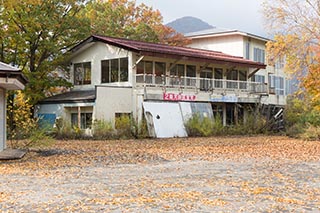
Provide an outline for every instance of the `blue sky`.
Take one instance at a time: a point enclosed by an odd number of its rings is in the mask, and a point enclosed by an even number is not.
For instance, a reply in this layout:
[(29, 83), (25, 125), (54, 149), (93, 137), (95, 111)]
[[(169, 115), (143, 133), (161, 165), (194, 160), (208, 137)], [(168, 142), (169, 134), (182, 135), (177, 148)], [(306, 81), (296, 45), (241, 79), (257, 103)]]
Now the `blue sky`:
[(264, 0), (136, 0), (137, 4), (143, 3), (160, 11), (164, 19), (164, 23), (167, 23), (184, 16), (191, 16), (199, 18), (213, 26), (224, 28), (235, 29), (263, 36), (267, 35), (263, 25), (262, 9), (261, 5)]

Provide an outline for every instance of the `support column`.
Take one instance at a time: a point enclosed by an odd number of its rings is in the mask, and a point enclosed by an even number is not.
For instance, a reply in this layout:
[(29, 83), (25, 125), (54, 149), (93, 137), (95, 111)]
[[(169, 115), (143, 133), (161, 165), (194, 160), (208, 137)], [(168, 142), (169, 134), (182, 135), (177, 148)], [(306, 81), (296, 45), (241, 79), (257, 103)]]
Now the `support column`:
[(81, 108), (82, 107), (78, 106), (78, 116), (77, 114), (78, 118), (78, 128), (81, 129)]
[(0, 88), (0, 151), (3, 151), (6, 147), (6, 95), (5, 97), (6, 92), (5, 90)]

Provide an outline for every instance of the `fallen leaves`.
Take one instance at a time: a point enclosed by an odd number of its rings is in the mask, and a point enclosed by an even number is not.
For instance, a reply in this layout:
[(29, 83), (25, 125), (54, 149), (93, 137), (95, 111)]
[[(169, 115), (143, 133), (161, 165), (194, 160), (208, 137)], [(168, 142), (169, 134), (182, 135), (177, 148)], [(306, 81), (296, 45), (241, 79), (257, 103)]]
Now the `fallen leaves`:
[[(272, 137), (259, 136), (253, 137), (174, 138), (170, 139), (90, 141), (57, 141), (47, 149), (39, 148), (33, 148), (22, 160), (0, 162), (0, 179), (4, 184), (0, 185), (0, 208), (9, 209), (17, 205), (16, 211), (23, 210), (31, 203), (42, 211), (96, 212), (96, 210), (104, 212), (113, 211), (128, 211), (148, 208), (150, 212), (157, 211), (201, 211), (205, 212), (220, 211), (234, 212), (237, 208), (246, 212), (271, 211), (275, 209), (300, 210), (304, 211), (304, 205), (313, 210), (319, 205), (320, 190), (319, 183), (320, 142), (315, 141), (309, 142), (283, 137)], [(7, 187), (8, 183), (15, 185), (12, 189)], [(1, 202), (5, 202), (6, 206), (1, 206)], [(258, 210), (257, 204), (263, 205)]]

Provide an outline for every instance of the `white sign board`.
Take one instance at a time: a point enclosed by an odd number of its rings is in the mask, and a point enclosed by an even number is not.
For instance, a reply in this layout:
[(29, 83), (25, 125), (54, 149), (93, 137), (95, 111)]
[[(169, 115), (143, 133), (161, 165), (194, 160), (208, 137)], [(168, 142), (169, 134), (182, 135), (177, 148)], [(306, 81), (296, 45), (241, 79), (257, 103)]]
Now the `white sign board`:
[(185, 129), (179, 103), (157, 102), (144, 102), (143, 104), (145, 116), (148, 123), (149, 131), (150, 133), (150, 128), (154, 128), (151, 131), (151, 135), (159, 138), (182, 137), (187, 137), (187, 133)]

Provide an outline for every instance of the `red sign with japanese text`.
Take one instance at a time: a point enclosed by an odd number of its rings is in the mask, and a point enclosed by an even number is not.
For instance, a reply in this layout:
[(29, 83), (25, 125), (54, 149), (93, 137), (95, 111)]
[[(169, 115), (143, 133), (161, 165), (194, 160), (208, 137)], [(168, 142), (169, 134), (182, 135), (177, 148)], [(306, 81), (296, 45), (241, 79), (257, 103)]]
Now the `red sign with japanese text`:
[(196, 95), (191, 95), (181, 94), (167, 93), (163, 93), (163, 100), (178, 101), (195, 101), (196, 99)]

